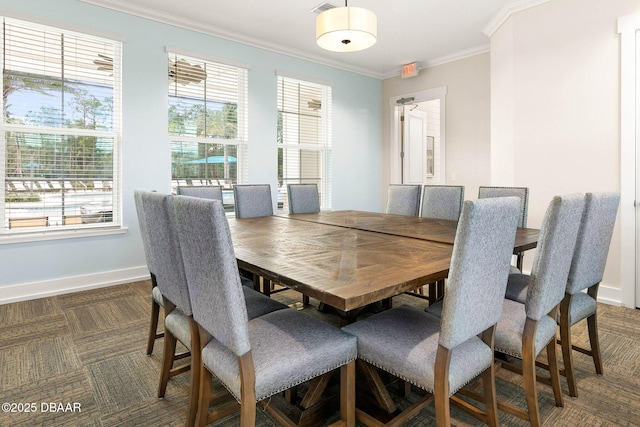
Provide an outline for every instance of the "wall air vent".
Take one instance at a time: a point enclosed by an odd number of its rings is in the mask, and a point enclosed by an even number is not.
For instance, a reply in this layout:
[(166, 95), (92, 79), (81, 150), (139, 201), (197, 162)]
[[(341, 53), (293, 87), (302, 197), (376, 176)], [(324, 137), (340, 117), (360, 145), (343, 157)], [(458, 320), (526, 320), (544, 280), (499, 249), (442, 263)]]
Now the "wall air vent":
[(330, 9), (336, 8), (337, 6), (327, 2), (326, 2), (317, 6), (312, 9), (311, 10), (312, 13), (321, 14), (321, 13)]

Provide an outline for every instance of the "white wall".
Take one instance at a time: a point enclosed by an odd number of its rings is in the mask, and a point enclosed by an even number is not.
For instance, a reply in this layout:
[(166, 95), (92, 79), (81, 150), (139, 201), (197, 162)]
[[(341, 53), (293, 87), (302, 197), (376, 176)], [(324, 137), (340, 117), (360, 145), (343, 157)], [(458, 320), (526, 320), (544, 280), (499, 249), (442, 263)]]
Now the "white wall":
[(443, 86), (447, 86), (445, 137), (446, 180), (440, 184), (465, 185), (465, 199), (476, 199), (478, 186), (487, 185), (490, 181), (490, 55), (486, 53), (437, 66), (421, 70), (417, 77), (404, 79), (397, 77), (384, 80), (382, 88), (383, 118), (383, 179), (382, 188), (383, 203), (386, 203), (386, 188), (390, 182), (391, 110), (389, 106), (389, 98), (418, 92)]
[(168, 192), (170, 188), (170, 161), (167, 128), (167, 83), (165, 46), (169, 45), (249, 65), (249, 125), (248, 180), (253, 183), (270, 183), (275, 187), (277, 179), (277, 156), (276, 137), (277, 113), (276, 70), (333, 83), (333, 209), (377, 210), (381, 204), (381, 93), (381, 81), (360, 75), (136, 17), (73, 0), (40, 1), (34, 0), (2, 0), (0, 13), (24, 19), (29, 16), (53, 21), (65, 25), (79, 26), (120, 35), (126, 39), (123, 48), (123, 219), (127, 232), (121, 235), (13, 244), (0, 244), (0, 303), (29, 296), (106, 285), (145, 277), (146, 271), (133, 200), (133, 190), (138, 188), (155, 189)]
[[(491, 173), (493, 184), (526, 186), (530, 188), (529, 227), (539, 227), (547, 205), (554, 195), (576, 192), (601, 191), (620, 191), (620, 50), (616, 18), (640, 11), (640, 3), (636, 0), (554, 0), (512, 15), (491, 37), (492, 160)], [(600, 295), (614, 302), (620, 298), (620, 288), (633, 285), (620, 283), (620, 226), (618, 220)], [(525, 269), (529, 268), (533, 256), (526, 255)]]

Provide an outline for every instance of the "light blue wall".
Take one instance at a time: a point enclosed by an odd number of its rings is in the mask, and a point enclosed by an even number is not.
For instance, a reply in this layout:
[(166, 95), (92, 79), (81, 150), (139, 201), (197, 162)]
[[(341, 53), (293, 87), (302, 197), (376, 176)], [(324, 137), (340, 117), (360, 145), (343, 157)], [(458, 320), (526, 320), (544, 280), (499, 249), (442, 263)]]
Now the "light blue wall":
[(75, 0), (2, 0), (0, 14), (22, 18), (33, 16), (76, 27), (93, 28), (124, 37), (123, 54), (123, 148), (122, 165), (123, 187), (123, 221), (128, 230), (125, 235), (90, 237), (42, 242), (0, 245), (0, 287), (66, 278), (134, 268), (145, 265), (133, 200), (133, 190), (137, 188), (155, 189), (168, 192), (170, 187), (170, 161), (167, 137), (167, 83), (165, 46), (169, 45), (249, 65), (249, 141), (248, 182), (277, 184), (276, 114), (276, 70), (333, 83), (333, 209), (379, 210), (381, 203), (382, 138), (381, 107), (382, 81), (375, 79), (168, 25), (101, 8)]

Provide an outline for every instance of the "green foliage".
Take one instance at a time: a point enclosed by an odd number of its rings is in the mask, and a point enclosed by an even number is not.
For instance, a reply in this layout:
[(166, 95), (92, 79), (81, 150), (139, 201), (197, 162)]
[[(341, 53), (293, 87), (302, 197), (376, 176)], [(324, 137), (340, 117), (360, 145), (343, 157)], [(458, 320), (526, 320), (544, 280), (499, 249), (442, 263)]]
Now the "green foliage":
[(40, 202), (41, 200), (40, 195), (33, 193), (24, 193), (20, 194), (14, 193), (10, 193), (5, 195), (5, 203), (12, 203), (35, 202)]
[[(3, 99), (6, 123), (16, 123), (34, 126), (62, 127), (80, 129), (109, 129), (112, 125), (113, 97), (108, 95), (113, 92), (109, 86), (99, 86), (78, 81), (63, 81), (52, 77), (7, 70), (3, 75)], [(15, 177), (35, 176), (60, 178), (65, 177), (77, 178), (111, 177), (113, 166), (113, 140), (91, 136), (64, 136), (52, 134), (7, 132), (6, 137), (6, 176)], [(23, 118), (12, 118), (9, 108), (10, 95), (17, 92), (39, 93), (38, 100)], [(37, 169), (23, 167), (29, 163), (38, 163)], [(62, 90), (66, 96), (61, 98), (52, 95)], [(49, 100), (53, 101), (54, 105), (50, 105)]]
[(58, 79), (53, 79), (47, 76), (16, 71), (5, 69), (3, 72), (3, 101), (5, 118), (10, 118), (10, 106), (7, 102), (8, 96), (13, 93), (27, 90), (37, 92), (43, 95), (48, 95), (47, 90), (55, 89), (59, 91), (61, 87), (61, 81)]
[(226, 103), (224, 104), (213, 101), (198, 103), (190, 103), (178, 97), (171, 96), (170, 101), (168, 118), (169, 120), (169, 134), (174, 135), (228, 139), (233, 139), (237, 137), (237, 105)]

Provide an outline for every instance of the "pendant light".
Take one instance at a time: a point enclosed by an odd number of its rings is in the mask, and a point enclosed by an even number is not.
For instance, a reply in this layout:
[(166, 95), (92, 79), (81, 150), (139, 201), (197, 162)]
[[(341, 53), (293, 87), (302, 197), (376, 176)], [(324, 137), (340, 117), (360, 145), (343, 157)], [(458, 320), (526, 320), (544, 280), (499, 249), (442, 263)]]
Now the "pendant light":
[(377, 19), (375, 14), (367, 9), (347, 6), (347, 1), (345, 0), (345, 6), (332, 8), (321, 13), (316, 19), (316, 34), (317, 44), (324, 49), (337, 52), (351, 52), (366, 49), (375, 44), (377, 35)]

